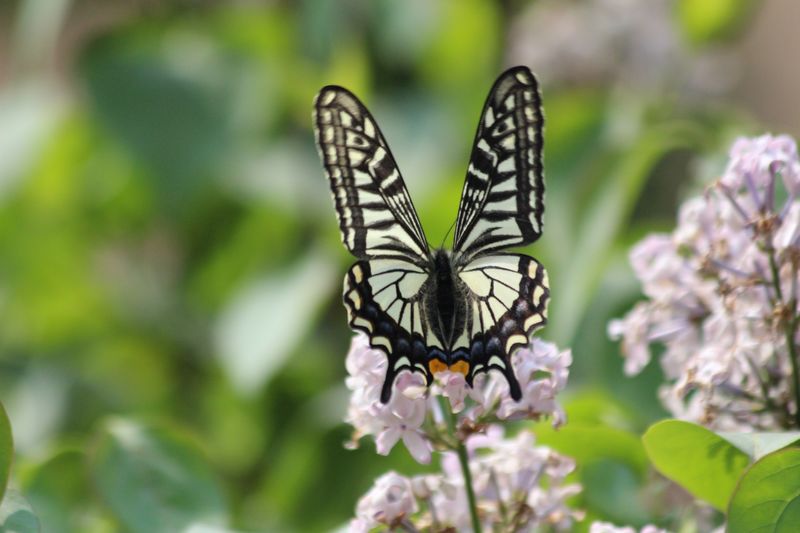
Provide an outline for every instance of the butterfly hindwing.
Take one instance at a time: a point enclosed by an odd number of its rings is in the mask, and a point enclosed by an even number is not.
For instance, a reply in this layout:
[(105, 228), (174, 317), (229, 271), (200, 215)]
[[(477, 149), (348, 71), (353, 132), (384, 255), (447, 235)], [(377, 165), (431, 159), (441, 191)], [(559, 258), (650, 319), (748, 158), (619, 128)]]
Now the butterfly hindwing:
[(341, 87), (327, 85), (315, 98), (314, 115), (316, 141), (329, 181), (338, 217), (343, 244), (358, 258), (392, 257), (419, 263), (428, 255), (428, 245), (411, 200), (391, 152), (376, 123), (366, 108), (352, 93)]
[(467, 313), (464, 334), (453, 347), (455, 357), (462, 355), (470, 364), (466, 379), (471, 386), (476, 374), (493, 369), (501, 371), (508, 381), (512, 398), (517, 400), (522, 396), (509, 358), (516, 348), (527, 345), (533, 332), (546, 324), (549, 290), (547, 274), (541, 264), (528, 256), (516, 254), (500, 254), (481, 257), (469, 263), (458, 274), (459, 280), (466, 287)]
[(427, 272), (405, 262), (390, 260), (363, 260), (353, 265), (346, 276), (344, 286), (344, 301), (347, 309), (350, 327), (365, 332), (369, 337), (371, 346), (384, 352), (388, 359), (387, 371), (381, 393), (381, 402), (388, 402), (395, 377), (403, 370), (422, 373), (429, 385), (432, 380), (432, 375), (428, 365), (429, 353), (432, 338), (424, 305), (430, 278)]
[(454, 241), (454, 252), (467, 259), (482, 254), (532, 243), (541, 235), (542, 227), (544, 187), (542, 164), (543, 137), (542, 132), (544, 122), (538, 85), (532, 73), (526, 67), (515, 67), (502, 74), (494, 84), (486, 101), (477, 130), (458, 213)]

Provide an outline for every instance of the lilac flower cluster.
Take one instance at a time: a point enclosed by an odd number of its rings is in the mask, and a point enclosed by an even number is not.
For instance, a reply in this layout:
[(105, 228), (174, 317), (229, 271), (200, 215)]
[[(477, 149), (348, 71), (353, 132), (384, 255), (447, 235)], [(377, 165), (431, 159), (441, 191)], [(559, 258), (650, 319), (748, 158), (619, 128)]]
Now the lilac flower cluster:
[(636, 374), (650, 361), (652, 345), (664, 347), (659, 359), (668, 383), (659, 391), (664, 404), (675, 416), (725, 430), (774, 430), (798, 426), (798, 292), (800, 254), (800, 163), (795, 142), (791, 137), (766, 135), (755, 138), (741, 138), (733, 144), (725, 173), (700, 196), (688, 199), (680, 209), (677, 226), (671, 234), (649, 235), (631, 250), (630, 261), (648, 299), (637, 304), (623, 319), (609, 323), (609, 336), (622, 341), (626, 374)]
[(414, 458), (421, 463), (429, 463), (434, 445), (440, 436), (434, 429), (446, 416), (436, 396), (448, 398), (451, 410), (459, 415), (459, 429), (464, 430), (503, 420), (538, 419), (543, 416), (551, 416), (555, 427), (565, 422), (565, 413), (556, 400), (556, 396), (566, 385), (572, 360), (571, 351), (559, 351), (554, 344), (535, 339), (529, 347), (519, 349), (512, 355), (512, 363), (522, 390), (522, 398), (518, 403), (509, 397), (507, 381), (494, 373), (480, 375), (475, 378), (474, 387), (469, 388), (462, 374), (448, 371), (438, 373), (429, 393), (420, 374), (403, 373), (396, 379), (394, 392), (388, 405), (380, 402), (380, 392), (386, 370), (387, 360), (383, 353), (370, 348), (366, 335), (359, 334), (354, 337), (345, 363), (349, 374), (345, 384), (352, 391), (346, 420), (355, 430), (350, 446), (355, 447), (362, 436), (374, 435), (378, 453), (386, 456), (400, 439)]
[(564, 483), (564, 477), (574, 469), (573, 461), (535, 443), (533, 435), (527, 430), (506, 438), (501, 423), (512, 420), (536, 420), (547, 415), (555, 426), (565, 423), (565, 414), (555, 397), (566, 385), (572, 360), (570, 351), (560, 351), (554, 344), (535, 339), (529, 346), (517, 350), (511, 358), (522, 392), (522, 399), (518, 402), (511, 400), (506, 379), (493, 373), (477, 376), (473, 388), (468, 387), (462, 374), (447, 371), (436, 374), (434, 383), (429, 390), (420, 374), (404, 373), (397, 378), (390, 403), (382, 404), (379, 399), (387, 363), (386, 355), (370, 348), (367, 337), (360, 334), (354, 337), (346, 362), (349, 375), (345, 383), (352, 392), (346, 421), (355, 428), (351, 445), (355, 447), (363, 436), (373, 435), (378, 453), (386, 455), (400, 440), (419, 463), (429, 463), (434, 450), (441, 452), (441, 473), (407, 478), (391, 471), (378, 479), (373, 487), (358, 503), (356, 517), (350, 525), (350, 531), (367, 531), (379, 525), (402, 528), (408, 530), (453, 528), (458, 531), (469, 530), (476, 519), (492, 529), (528, 530), (545, 524), (559, 530), (568, 530), (581, 513), (568, 509), (564, 500), (579, 491), (579, 486)]
[[(482, 524), (487, 530), (526, 531), (545, 526), (558, 530), (569, 530), (574, 522), (582, 518), (582, 514), (566, 506), (565, 499), (581, 491), (577, 484), (564, 484), (564, 477), (574, 470), (574, 462), (544, 447), (535, 446), (533, 434), (522, 431), (513, 438), (504, 438), (501, 426), (494, 425), (484, 434), (474, 434), (466, 440), (472, 480)], [(350, 532), (366, 532), (379, 525), (403, 528), (407, 530), (441, 530), (468, 531), (471, 526), (464, 479), (456, 452), (443, 452), (441, 473), (406, 478), (392, 471), (377, 479), (373, 487), (358, 503), (355, 518), (350, 525)]]

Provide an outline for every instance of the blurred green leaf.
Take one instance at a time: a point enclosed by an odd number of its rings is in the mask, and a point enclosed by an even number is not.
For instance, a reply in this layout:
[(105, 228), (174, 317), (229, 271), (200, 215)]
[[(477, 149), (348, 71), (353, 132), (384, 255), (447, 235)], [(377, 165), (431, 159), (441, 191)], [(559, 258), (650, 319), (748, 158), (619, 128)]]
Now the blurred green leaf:
[(758, 460), (767, 455), (795, 443), (800, 440), (800, 432), (796, 431), (789, 432), (768, 432), (746, 433), (718, 432), (716, 433), (744, 452), (753, 460)]
[(709, 503), (718, 509), (724, 510), (740, 476), (749, 463), (749, 456), (723, 438), (709, 430), (692, 423), (676, 420), (666, 420), (657, 423), (649, 428), (642, 438), (647, 454), (654, 465), (663, 475), (679, 484), (696, 497)]
[(627, 466), (641, 478), (647, 474), (648, 460), (641, 442), (637, 436), (629, 432), (605, 426), (584, 425), (577, 423), (571, 422), (562, 428), (554, 429), (544, 423), (537, 424), (536, 432), (537, 440), (541, 443), (551, 447), (558, 451), (575, 459), (579, 465), (585, 465), (602, 460), (612, 460)]
[(500, 51), (501, 25), (497, 3), (476, 0), (443, 0), (439, 6), (441, 23), (428, 48), (421, 66), (425, 75), (444, 90), (457, 102), (469, 101), (473, 95), (485, 94), (488, 89), (487, 82), (496, 75), (496, 61)]
[(146, 31), (116, 34), (112, 40), (102, 40), (94, 44), (85, 56), (84, 67), (91, 101), (101, 121), (150, 172), (152, 187), (161, 193), (157, 197), (165, 202), (165, 212), (171, 213), (178, 207), (183, 208), (198, 190), (213, 177), (230, 143), (230, 98), (223, 85), (209, 80), (224, 78), (225, 62), (212, 39), (188, 28), (167, 38), (153, 27)]
[(313, 317), (323, 302), (327, 301), (337, 283), (333, 267), (336, 263), (325, 253), (319, 250), (312, 250), (288, 272), (252, 282), (241, 288), (218, 318), (215, 335), (218, 355), (221, 364), (240, 393), (249, 394), (256, 392), (285, 361), (310, 326)]
[(679, 0), (676, 7), (678, 18), (686, 35), (690, 41), (696, 44), (707, 44), (730, 38), (738, 33), (759, 3), (753, 0)]
[(14, 448), (11, 427), (7, 414), (3, 405), (0, 402), (0, 501), (2, 501), (7, 485), (13, 457)]
[(558, 272), (560, 292), (553, 302), (548, 332), (557, 342), (570, 343), (587, 306), (591, 300), (600, 281), (606, 265), (613, 253), (613, 243), (623, 229), (652, 169), (664, 155), (675, 148), (690, 143), (696, 131), (684, 124), (677, 123), (648, 131), (620, 155), (609, 177), (593, 195), (582, 216), (572, 254), (564, 266), (563, 273)]
[(91, 475), (99, 493), (126, 528), (135, 533), (182, 532), (195, 525), (225, 526), (227, 521), (227, 506), (220, 487), (211, 469), (193, 442), (185, 436), (173, 429), (142, 424), (120, 418), (114, 418), (107, 421), (99, 432), (93, 452), (90, 456)]
[(3, 126), (0, 130), (0, 168), (0, 200), (12, 189), (38, 157), (43, 146), (63, 115), (63, 104), (50, 87), (38, 82), (29, 82), (15, 86), (5, 86), (0, 91), (0, 122)]
[(23, 487), (28, 499), (35, 508), (44, 525), (43, 529), (45, 533), (68, 533), (76, 530), (76, 515), (84, 513), (89, 497), (87, 478), (88, 474), (85, 463), (85, 454), (74, 450), (58, 453), (35, 467), (26, 477)]
[(615, 522), (641, 526), (647, 523), (651, 519), (642, 503), (640, 494), (641, 488), (641, 475), (630, 468), (629, 463), (622, 463), (616, 460), (602, 459), (591, 462), (583, 467), (580, 478), (583, 489), (583, 500), (588, 508), (603, 515), (607, 520)]
[(95, 503), (92, 489), (89, 484), (86, 457), (83, 452), (76, 450), (64, 450), (55, 453), (44, 461), (30, 468), (26, 475), (22, 487), (25, 494), (40, 519), (43, 533), (103, 532), (111, 530), (112, 521)]
[(574, 425), (587, 427), (604, 426), (624, 430), (632, 429), (631, 424), (632, 410), (609, 392), (602, 389), (592, 388), (583, 388), (566, 398), (564, 404), (565, 410), (568, 414), (568, 428)]
[(800, 521), (800, 448), (788, 448), (765, 456), (754, 464), (744, 473), (730, 501), (727, 529), (728, 533), (741, 533), (759, 531), (768, 531), (772, 533), (796, 533)]
[(40, 529), (39, 521), (30, 505), (18, 491), (12, 489), (7, 491), (3, 500), (0, 506), (0, 533), (38, 533)]

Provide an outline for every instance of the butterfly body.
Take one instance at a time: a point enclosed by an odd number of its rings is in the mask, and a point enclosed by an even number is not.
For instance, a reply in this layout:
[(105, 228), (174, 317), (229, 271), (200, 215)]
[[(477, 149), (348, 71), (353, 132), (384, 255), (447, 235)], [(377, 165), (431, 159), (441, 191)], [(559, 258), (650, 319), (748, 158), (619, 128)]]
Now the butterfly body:
[[(457, 332), (463, 330), (465, 324), (466, 308), (464, 296), (465, 288), (458, 278), (452, 267), (449, 253), (443, 249), (438, 249), (435, 254), (432, 267), (434, 273), (431, 277), (432, 289), (429, 293), (428, 303), (425, 307), (436, 336), (444, 347), (449, 350)], [(448, 356), (444, 363), (451, 364), (451, 358)]]
[(344, 245), (358, 258), (345, 277), (344, 298), (350, 326), (369, 335), (371, 345), (387, 354), (388, 364), (380, 400), (388, 402), (395, 377), (402, 371), (421, 372), (429, 385), (435, 373), (446, 370), (462, 373), (470, 386), (478, 373), (499, 369), (507, 379), (511, 396), (518, 400), (522, 394), (511, 364), (512, 351), (527, 344), (532, 333), (546, 323), (546, 306), (550, 295), (545, 269), (530, 256), (503, 252), (506, 248), (528, 244), (537, 239), (541, 233), (544, 190), (541, 159), (543, 118), (536, 79), (526, 67), (512, 68), (500, 76), (490, 92), (478, 128), (457, 219), (453, 248), (431, 251), (396, 164), (373, 118), (353, 94), (338, 86), (323, 87), (315, 102), (315, 132), (321, 157), (329, 178)]

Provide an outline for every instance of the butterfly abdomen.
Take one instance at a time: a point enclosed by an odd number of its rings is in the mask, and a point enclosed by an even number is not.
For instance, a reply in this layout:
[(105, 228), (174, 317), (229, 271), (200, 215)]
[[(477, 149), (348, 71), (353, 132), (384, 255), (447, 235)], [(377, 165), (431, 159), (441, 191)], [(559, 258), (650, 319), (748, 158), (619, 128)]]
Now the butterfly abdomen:
[(432, 289), (430, 293), (430, 301), (426, 307), (430, 318), (430, 322), (435, 328), (434, 332), (441, 342), (446, 353), (444, 362), (449, 363), (451, 347), (455, 338), (460, 334), (463, 329), (466, 312), (466, 303), (461, 291), (461, 284), (453, 270), (449, 253), (442, 248), (436, 251), (433, 261)]

